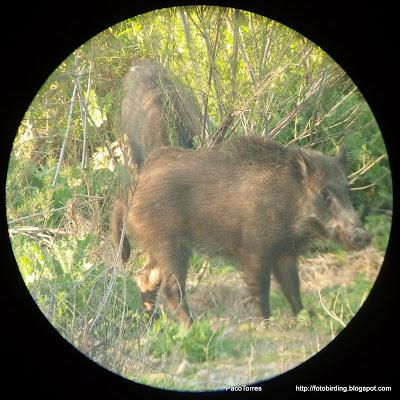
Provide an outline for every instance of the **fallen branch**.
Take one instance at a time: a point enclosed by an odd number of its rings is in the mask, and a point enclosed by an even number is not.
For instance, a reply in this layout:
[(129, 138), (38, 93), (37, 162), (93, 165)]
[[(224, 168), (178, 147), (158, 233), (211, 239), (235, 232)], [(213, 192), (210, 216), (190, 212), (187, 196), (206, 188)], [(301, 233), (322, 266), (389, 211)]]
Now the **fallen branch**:
[(45, 211), (36, 213), (26, 216), (15, 219), (8, 222), (8, 225), (10, 225), (33, 218), (39, 216), (64, 210), (68, 207), (67, 206), (63, 206), (63, 207), (58, 208)]
[[(9, 221), (8, 220), (8, 225), (10, 225), (18, 223), (35, 217), (44, 215), (61, 211), (65, 210), (70, 206), (64, 206), (59, 208), (51, 209), (49, 210), (36, 213), (22, 217)], [(81, 194), (77, 194), (76, 196), (83, 197), (88, 197), (88, 198), (87, 202), (96, 201), (105, 199), (105, 197), (95, 196), (85, 195)], [(84, 208), (84, 205), (80, 206)]]
[(21, 227), (9, 229), (9, 233), (10, 235), (21, 234), (35, 234), (38, 236), (53, 237), (56, 235), (62, 235), (66, 236), (71, 234), (70, 232), (63, 230), (51, 228), (46, 228), (31, 226), (23, 226)]

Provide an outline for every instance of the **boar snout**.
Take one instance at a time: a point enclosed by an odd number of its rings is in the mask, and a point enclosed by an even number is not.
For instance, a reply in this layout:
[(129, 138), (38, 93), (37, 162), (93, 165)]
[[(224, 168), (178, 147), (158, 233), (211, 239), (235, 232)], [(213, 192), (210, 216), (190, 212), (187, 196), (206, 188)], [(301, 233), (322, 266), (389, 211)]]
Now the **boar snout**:
[(347, 250), (360, 250), (364, 248), (371, 243), (371, 239), (370, 234), (366, 231), (362, 225), (360, 220), (353, 208), (348, 208), (340, 212), (334, 220), (333, 228), (335, 240), (340, 244)]
[(356, 250), (357, 250), (361, 249), (367, 246), (371, 241), (371, 237), (368, 232), (364, 229), (360, 227), (356, 227), (352, 232), (349, 237), (350, 246)]

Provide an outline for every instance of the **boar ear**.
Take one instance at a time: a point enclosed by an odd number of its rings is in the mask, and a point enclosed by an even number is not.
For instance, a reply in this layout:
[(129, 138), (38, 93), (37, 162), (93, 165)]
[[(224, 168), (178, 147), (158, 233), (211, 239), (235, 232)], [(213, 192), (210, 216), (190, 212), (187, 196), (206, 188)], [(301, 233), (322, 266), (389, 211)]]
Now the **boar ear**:
[(339, 148), (337, 153), (336, 158), (339, 163), (345, 172), (347, 169), (348, 158), (347, 153), (347, 148), (343, 143)]
[(302, 180), (313, 173), (313, 170), (312, 165), (310, 161), (307, 156), (307, 154), (300, 150), (301, 151), (296, 151), (293, 153), (291, 167), (293, 173), (296, 178)]

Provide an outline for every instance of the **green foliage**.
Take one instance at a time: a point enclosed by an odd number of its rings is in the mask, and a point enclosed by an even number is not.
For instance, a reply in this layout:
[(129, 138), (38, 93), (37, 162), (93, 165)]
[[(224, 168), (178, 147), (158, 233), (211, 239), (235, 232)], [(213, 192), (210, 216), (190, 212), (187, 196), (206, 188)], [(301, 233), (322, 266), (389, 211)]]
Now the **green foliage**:
[(117, 179), (114, 173), (106, 168), (82, 171), (78, 165), (63, 167), (54, 186), (53, 181), (56, 167), (52, 163), (39, 167), (28, 160), (18, 158), (12, 155), (10, 159), (6, 190), (7, 194), (7, 212), (9, 221), (27, 216), (32, 216), (28, 221), (37, 225), (44, 225), (50, 227), (57, 227), (68, 221), (63, 221), (68, 202), (79, 199), (81, 211), (89, 218), (93, 218), (93, 208), (94, 202), (86, 202), (85, 199), (94, 196), (98, 204), (111, 201), (110, 194), (122, 178)]
[[(120, 329), (121, 320), (119, 315), (125, 315), (125, 324), (133, 326), (139, 322), (141, 313), (140, 298), (137, 288), (132, 279), (126, 279), (122, 276), (117, 276), (115, 280), (106, 271), (104, 265), (95, 263), (89, 259), (89, 255), (96, 242), (94, 237), (87, 235), (80, 239), (66, 239), (55, 242), (51, 249), (36, 242), (19, 237), (13, 239), (13, 250), (22, 275), (36, 302), (55, 326), (73, 342), (79, 334), (79, 326), (86, 324), (96, 316), (101, 310), (101, 318), (92, 333), (94, 337), (101, 338)], [(98, 310), (106, 296), (110, 297), (104, 309)], [(134, 333), (131, 331), (128, 337)]]
[(368, 230), (372, 236), (372, 243), (374, 247), (381, 251), (385, 252), (388, 244), (391, 225), (391, 217), (386, 215), (373, 214), (366, 217), (366, 226)]
[[(311, 331), (317, 330), (324, 333), (337, 335), (349, 322), (354, 316), (365, 300), (371, 288), (371, 282), (365, 278), (364, 274), (357, 274), (355, 280), (347, 286), (341, 286), (335, 285), (324, 288), (319, 294), (315, 292), (311, 293), (303, 293), (303, 300), (304, 308), (298, 317), (301, 325), (305, 323)], [(279, 320), (289, 313), (289, 306), (287, 300), (280, 290), (273, 290), (270, 294), (270, 305), (274, 313), (271, 320)]]
[(157, 357), (165, 357), (170, 355), (174, 352), (179, 352), (182, 358), (186, 359), (191, 362), (203, 362), (226, 356), (232, 356), (237, 350), (237, 343), (229, 339), (223, 339), (220, 337), (223, 330), (222, 326), (217, 329), (213, 329), (210, 323), (210, 314), (207, 318), (203, 318), (194, 322), (191, 328), (189, 329), (175, 322), (163, 317), (154, 322), (151, 328), (150, 339), (151, 346), (150, 349), (151, 354)]
[[(214, 258), (209, 260), (205, 260), (205, 258), (199, 254), (195, 253), (191, 257), (189, 262), (190, 268), (194, 273), (202, 273), (202, 268), (207, 268), (213, 272), (213, 274), (223, 274), (227, 272), (231, 272), (236, 270), (236, 267), (225, 260), (221, 258)], [(204, 264), (207, 263), (208, 265)]]
[(199, 273), (201, 270), (204, 264), (204, 257), (201, 256), (197, 254), (193, 254), (190, 259), (189, 263), (191, 270), (195, 273)]
[(270, 295), (270, 306), (273, 311), (274, 309), (274, 314), (272, 318), (280, 317), (283, 316), (281, 315), (286, 313), (287, 314), (289, 310), (288, 307), (288, 302), (281, 291), (279, 290), (271, 290)]
[(358, 274), (353, 282), (348, 286), (333, 286), (325, 288), (320, 292), (320, 296), (316, 293), (312, 295), (304, 296), (304, 305), (306, 309), (310, 310), (311, 324), (311, 329), (318, 327), (319, 330), (336, 335), (343, 329), (354, 316), (365, 300), (368, 295), (371, 288), (371, 282), (365, 278), (364, 274)]
[[(387, 158), (383, 158), (378, 164), (369, 169), (364, 173), (358, 176), (352, 185), (355, 188), (365, 188), (361, 190), (352, 190), (352, 199), (363, 220), (369, 215), (374, 214), (380, 214), (392, 209), (392, 184), (389, 163)], [(360, 130), (347, 137), (345, 142), (349, 149), (349, 172), (356, 171), (371, 162), (386, 154), (386, 150), (384, 142), (381, 135), (376, 133), (371, 130), (367, 132)], [(368, 106), (364, 102), (364, 116), (363, 120), (367, 124), (367, 114), (371, 115)]]

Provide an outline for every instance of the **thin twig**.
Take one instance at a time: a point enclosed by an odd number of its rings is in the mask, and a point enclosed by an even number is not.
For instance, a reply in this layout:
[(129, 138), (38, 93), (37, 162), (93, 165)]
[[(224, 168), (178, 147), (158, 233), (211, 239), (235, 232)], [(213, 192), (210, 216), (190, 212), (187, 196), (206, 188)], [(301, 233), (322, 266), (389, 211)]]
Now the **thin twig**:
[(35, 217), (44, 215), (64, 210), (68, 207), (67, 206), (63, 206), (65, 207), (62, 207), (45, 211), (37, 213), (32, 214), (27, 216), (21, 217), (11, 221), (8, 221), (8, 225), (11, 225), (23, 221), (34, 218)]
[(298, 104), (282, 119), (281, 119), (269, 133), (268, 135), (270, 139), (274, 139), (289, 123), (291, 121), (297, 116), (307, 103), (314, 94), (318, 92), (325, 79), (325, 73), (321, 73), (319, 77), (310, 87), (307, 92)]
[(88, 152), (87, 131), (87, 110), (89, 102), (90, 91), (91, 85), (91, 81), (92, 63), (90, 63), (89, 70), (88, 80), (87, 85), (85, 102), (86, 106), (84, 110), (83, 117), (83, 141), (82, 152), (81, 169), (87, 168), (88, 160)]
[(60, 171), (61, 164), (63, 159), (67, 140), (69, 134), (72, 116), (73, 108), (74, 106), (77, 89), (77, 84), (75, 81), (75, 83), (71, 99), (70, 108), (68, 116), (67, 125), (62, 146), (60, 153), (59, 159), (57, 165), (56, 172), (52, 183), (53, 187), (55, 184)]
[[(51, 209), (49, 210), (36, 213), (22, 217), (9, 221), (8, 220), (8, 225), (10, 225), (24, 221), (35, 217), (40, 216), (65, 210), (69, 206), (58, 207), (60, 208)], [(85, 195), (79, 195), (79, 194), (76, 196), (87, 197), (92, 197), (87, 200), (88, 202), (100, 200), (98, 199), (104, 199), (104, 197), (93, 196)]]
[(10, 235), (24, 233), (30, 233), (43, 234), (47, 236), (62, 235), (69, 235), (70, 233), (64, 230), (57, 229), (53, 228), (49, 228), (30, 226), (21, 226), (23, 227), (13, 228), (9, 229), (9, 231)]
[[(109, 135), (108, 131), (101, 127), (102, 126), (98, 127), (92, 117), (89, 111), (88, 106), (84, 101), (82, 105), (89, 120), (91, 124), (97, 133), (100, 133), (101, 136), (106, 138), (109, 140), (104, 141), (105, 146), (108, 152), (111, 159), (118, 165), (118, 161), (116, 157), (113, 153), (112, 149), (111, 149), (109, 144), (110, 140), (109, 139)], [(79, 85), (78, 88), (79, 90)]]
[(375, 165), (381, 161), (382, 159), (386, 157), (386, 154), (383, 154), (376, 159), (370, 163), (365, 165), (358, 170), (354, 172), (348, 176), (349, 182), (349, 184), (353, 184), (360, 176), (364, 174), (369, 170)]
[(343, 321), (343, 320), (338, 317), (333, 311), (328, 310), (324, 303), (320, 290), (318, 288), (318, 293), (321, 306), (323, 309), (329, 316), (342, 325), (342, 327), (346, 327), (346, 325)]
[(374, 186), (381, 180), (386, 176), (387, 176), (387, 173), (384, 173), (383, 175), (378, 178), (373, 182), (367, 185), (360, 187), (355, 187), (348, 189), (352, 191), (363, 190)]

